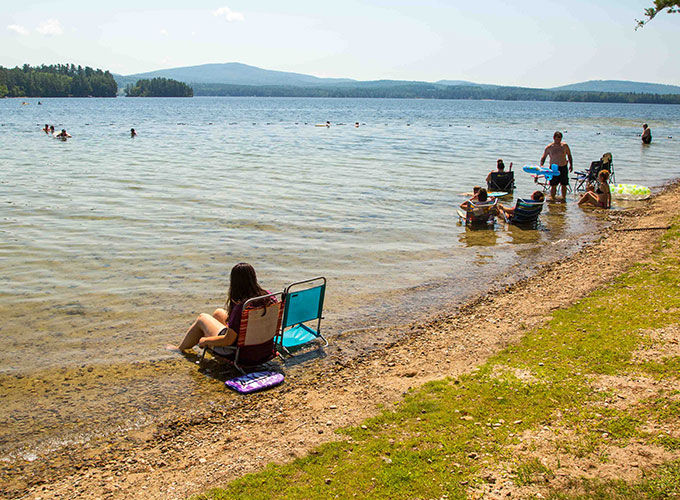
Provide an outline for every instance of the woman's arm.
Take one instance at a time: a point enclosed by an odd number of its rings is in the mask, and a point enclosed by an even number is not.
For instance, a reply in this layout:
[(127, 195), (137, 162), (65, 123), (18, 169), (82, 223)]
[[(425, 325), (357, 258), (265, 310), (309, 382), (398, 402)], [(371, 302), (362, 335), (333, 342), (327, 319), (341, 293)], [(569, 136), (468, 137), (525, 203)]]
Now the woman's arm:
[(207, 337), (202, 337), (199, 341), (199, 347), (212, 346), (228, 346), (233, 345), (237, 337), (237, 333), (232, 329), (228, 327), (226, 335), (222, 335)]

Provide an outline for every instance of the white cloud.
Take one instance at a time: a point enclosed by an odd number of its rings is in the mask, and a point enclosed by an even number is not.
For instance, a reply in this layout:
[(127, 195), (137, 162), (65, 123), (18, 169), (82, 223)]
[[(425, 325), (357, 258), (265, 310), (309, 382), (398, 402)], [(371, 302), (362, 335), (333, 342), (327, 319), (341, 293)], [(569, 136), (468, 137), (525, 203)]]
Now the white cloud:
[(26, 36), (30, 33), (28, 29), (23, 26), (19, 25), (12, 24), (7, 26), (7, 29), (16, 33), (20, 35)]
[(161, 29), (160, 32), (160, 34), (166, 36), (168, 35), (168, 31), (165, 29)]
[(44, 35), (59, 35), (63, 34), (63, 29), (61, 25), (59, 20), (55, 19), (49, 19), (42, 23), (36, 30), (40, 33)]
[(239, 21), (244, 21), (244, 15), (241, 13), (235, 12), (225, 6), (217, 9), (211, 13), (218, 17), (223, 17), (226, 21), (230, 22)]

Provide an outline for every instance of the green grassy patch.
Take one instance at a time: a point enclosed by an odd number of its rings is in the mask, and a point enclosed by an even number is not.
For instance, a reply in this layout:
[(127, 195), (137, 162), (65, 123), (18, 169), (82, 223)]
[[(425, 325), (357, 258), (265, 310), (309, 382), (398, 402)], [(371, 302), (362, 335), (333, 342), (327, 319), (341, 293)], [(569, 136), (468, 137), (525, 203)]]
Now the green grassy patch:
[[(647, 420), (668, 421), (678, 418), (678, 405), (663, 396), (622, 412), (605, 404), (611, 394), (594, 391), (590, 382), (598, 376), (647, 372), (666, 377), (677, 376), (678, 359), (672, 358), (660, 363), (635, 364), (632, 360), (633, 353), (648, 341), (642, 331), (680, 323), (680, 277), (677, 254), (663, 249), (677, 245), (680, 229), (676, 225), (661, 240), (651, 262), (637, 265), (606, 287), (570, 307), (554, 313), (552, 320), (542, 327), (526, 333), (520, 342), (497, 354), (472, 374), (428, 383), (406, 395), (404, 400), (358, 426), (338, 430), (343, 441), (321, 445), (314, 453), (284, 465), (269, 465), (262, 471), (233, 481), (226, 488), (211, 490), (197, 499), (346, 498), (403, 499), (420, 498), (467, 498), (468, 488), (483, 485), (487, 471), (501, 464), (515, 464), (512, 474), (515, 485), (526, 486), (552, 478), (554, 473), (528, 451), (518, 456), (517, 448), (522, 432), (545, 428), (557, 431), (564, 428), (572, 438), (557, 442), (557, 451), (579, 457), (593, 456), (607, 462), (606, 446), (625, 446), (631, 439), (645, 438), (651, 443), (661, 438), (647, 435), (641, 430)], [(655, 499), (678, 490), (677, 463), (672, 463), (636, 484), (617, 482), (575, 482), (570, 488), (552, 493), (553, 498), (634, 498)], [(677, 441), (667, 436), (662, 445), (669, 449), (677, 449)], [(512, 373), (530, 373), (530, 381), (521, 380)]]

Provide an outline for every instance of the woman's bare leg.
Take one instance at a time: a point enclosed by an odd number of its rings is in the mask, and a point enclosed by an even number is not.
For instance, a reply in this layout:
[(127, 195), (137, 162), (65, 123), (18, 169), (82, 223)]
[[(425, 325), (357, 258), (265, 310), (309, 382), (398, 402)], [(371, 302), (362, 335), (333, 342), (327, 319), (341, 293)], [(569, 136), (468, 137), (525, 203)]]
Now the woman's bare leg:
[(168, 346), (169, 349), (175, 349), (180, 351), (184, 351), (198, 344), (199, 340), (203, 337), (217, 336), (225, 327), (225, 325), (212, 316), (205, 313), (201, 313), (188, 330), (182, 342), (177, 346)]
[(593, 193), (591, 192), (586, 192), (579, 201), (578, 205), (588, 204), (596, 206), (599, 206), (599, 200), (597, 196)]
[(213, 312), (212, 316), (225, 326), (227, 326), (228, 316), (228, 314), (226, 310), (222, 308), (218, 308)]

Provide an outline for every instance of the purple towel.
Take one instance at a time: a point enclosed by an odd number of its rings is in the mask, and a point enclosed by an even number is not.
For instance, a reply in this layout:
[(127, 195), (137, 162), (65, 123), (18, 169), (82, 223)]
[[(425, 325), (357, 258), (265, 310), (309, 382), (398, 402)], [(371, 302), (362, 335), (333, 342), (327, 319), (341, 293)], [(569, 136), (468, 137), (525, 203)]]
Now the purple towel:
[(270, 388), (278, 385), (282, 383), (284, 379), (284, 375), (281, 373), (270, 371), (264, 371), (260, 372), (256, 372), (240, 376), (224, 382), (226, 386), (242, 394), (250, 393)]

